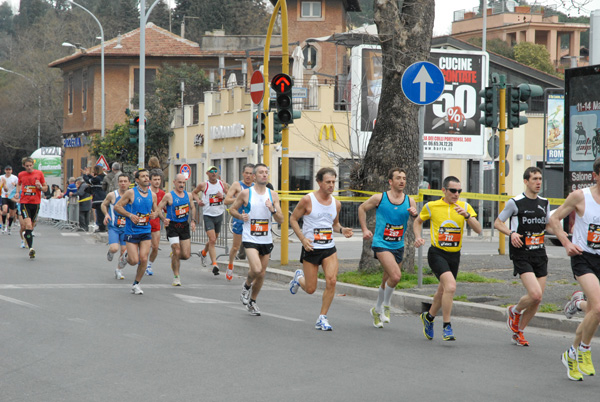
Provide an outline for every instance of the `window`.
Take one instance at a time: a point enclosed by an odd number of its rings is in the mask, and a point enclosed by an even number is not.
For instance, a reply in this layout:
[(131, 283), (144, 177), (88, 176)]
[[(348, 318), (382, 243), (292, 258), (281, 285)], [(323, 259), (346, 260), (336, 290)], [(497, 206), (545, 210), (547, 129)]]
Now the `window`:
[(88, 79), (88, 71), (89, 70), (85, 69), (82, 72), (82, 111), (85, 112), (87, 111), (87, 99)]
[(73, 75), (69, 73), (68, 80), (68, 84), (67, 82), (68, 88), (68, 113), (71, 114), (73, 113)]
[(86, 157), (81, 157), (81, 163), (80, 168), (83, 169), (87, 168), (88, 162), (88, 158)]
[(301, 6), (301, 18), (322, 18), (321, 7), (321, 1), (302, 1)]
[(67, 159), (66, 164), (66, 168), (67, 172), (66, 176), (67, 182), (70, 177), (74, 177), (74, 168), (73, 159)]
[[(150, 69), (148, 67), (145, 71), (145, 92), (147, 95), (154, 92), (154, 81), (156, 77), (156, 69)], [(139, 68), (134, 69), (134, 70), (134, 97), (138, 98), (137, 97), (139, 93)]]
[(193, 115), (192, 124), (196, 125), (199, 124), (199, 105), (197, 102), (193, 107)]
[(234, 158), (230, 158), (225, 160), (225, 182), (231, 184), (235, 180), (234, 175)]
[(243, 168), (248, 162), (247, 163), (247, 158), (238, 158), (238, 174), (239, 180), (242, 180), (243, 178)]
[(308, 45), (303, 48), (304, 63), (304, 67), (307, 69), (313, 69), (317, 64), (317, 50), (314, 46)]
[[(314, 160), (311, 158), (289, 158), (289, 191), (309, 190), (313, 190), (314, 174)], [(281, 189), (281, 158), (279, 158), (279, 173), (278, 188)]]

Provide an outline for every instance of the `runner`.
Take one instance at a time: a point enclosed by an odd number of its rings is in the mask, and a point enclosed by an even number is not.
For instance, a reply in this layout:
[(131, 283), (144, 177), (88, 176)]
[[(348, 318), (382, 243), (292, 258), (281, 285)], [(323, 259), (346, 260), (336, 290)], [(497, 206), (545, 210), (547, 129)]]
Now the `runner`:
[(279, 203), (278, 194), (267, 188), (269, 171), (266, 165), (260, 163), (255, 165), (254, 170), (255, 182), (254, 186), (243, 190), (235, 199), (230, 209), (230, 213), (235, 218), (243, 221), (243, 241), (249, 266), (248, 275), (243, 285), (240, 299), (252, 316), (260, 316), (261, 314), (256, 302), (259, 293), (262, 287), (267, 267), (273, 247), (271, 228), (271, 220), (273, 216), (278, 223), (283, 222), (283, 216)]
[(203, 214), (204, 228), (208, 237), (208, 241), (201, 253), (201, 261), (203, 266), (206, 266), (206, 256), (209, 255), (212, 263), (212, 271), (215, 276), (219, 274), (219, 269), (217, 265), (215, 245), (222, 226), (225, 207), (223, 202), (228, 189), (227, 183), (221, 181), (218, 177), (218, 168), (215, 166), (211, 166), (207, 169), (208, 181), (199, 184), (193, 191), (194, 195), (202, 192), (199, 205), (203, 207)]
[[(319, 189), (302, 197), (294, 210), (290, 219), (290, 224), (296, 235), (301, 241), (303, 247), (301, 252), (300, 261), (303, 265), (303, 269), (296, 270), (294, 277), (290, 283), (290, 292), (295, 295), (300, 287), (308, 294), (313, 294), (317, 287), (318, 269), (321, 264), (325, 276), (326, 288), (323, 293), (321, 311), (315, 326), (317, 330), (331, 331), (332, 327), (328, 321), (327, 314), (334, 297), (338, 268), (337, 252), (333, 238), (333, 231), (338, 232), (349, 239), (353, 234), (352, 228), (343, 228), (339, 221), (339, 213), (341, 209), (341, 202), (335, 199), (332, 195), (334, 191), (337, 177), (336, 171), (331, 168), (321, 168), (316, 175), (316, 179)], [(298, 221), (303, 218), (303, 226), (301, 230)]]
[[(1, 177), (0, 183), (1, 193), (2, 221), (3, 233), (9, 235), (11, 234), (12, 225), (16, 217), (17, 208), (16, 207), (16, 203), (14, 199), (17, 187), (18, 177), (12, 174), (12, 167), (8, 165), (4, 167), (5, 175)], [(8, 225), (7, 222), (7, 216), (8, 218)]]
[[(151, 230), (151, 251), (149, 257), (149, 261), (146, 269), (145, 274), (151, 276), (153, 275), (152, 265), (156, 259), (158, 254), (161, 234), (161, 229), (160, 218), (157, 218), (150, 220)], [(158, 169), (153, 169), (150, 173), (150, 185), (151, 190), (156, 196), (158, 205), (165, 195), (165, 191), (160, 188), (162, 183), (162, 172)]]
[[(570, 348), (562, 354), (561, 360), (568, 370), (567, 375), (569, 379), (576, 381), (583, 381), (583, 375), (595, 375), (591, 354), (591, 342), (600, 322), (600, 261), (600, 226), (597, 221), (600, 214), (600, 157), (594, 161), (592, 175), (595, 185), (588, 188), (576, 190), (568, 195), (564, 203), (556, 210), (550, 218), (550, 226), (570, 257), (573, 274), (580, 285), (587, 299), (587, 306), (579, 308), (585, 311), (585, 316), (576, 331), (574, 340)], [(568, 216), (575, 211), (572, 242), (561, 227), (561, 220)]]
[[(191, 242), (190, 225), (193, 232), (195, 229), (196, 223), (193, 218), (195, 215), (195, 207), (192, 196), (185, 190), (186, 180), (185, 176), (181, 174), (177, 174), (173, 182), (174, 186), (174, 190), (166, 194), (162, 199), (157, 208), (162, 218), (162, 210), (166, 207), (167, 211), (167, 215), (163, 220), (165, 226), (168, 239), (172, 249), (171, 264), (174, 276), (172, 286), (181, 286), (180, 273), (180, 261), (189, 259), (191, 255)], [(191, 217), (191, 226), (188, 222)]]
[(133, 266), (137, 266), (136, 276), (132, 286), (131, 292), (136, 295), (142, 295), (143, 292), (139, 284), (144, 275), (151, 246), (151, 227), (149, 222), (157, 216), (156, 194), (149, 192), (149, 173), (147, 169), (142, 169), (135, 172), (136, 187), (127, 190), (115, 206), (115, 211), (119, 214), (126, 217), (125, 235), (126, 249), (125, 253), (119, 258), (119, 269), (123, 269), (128, 264)]
[[(234, 182), (227, 193), (224, 203), (227, 205), (231, 205), (239, 194), (244, 190), (253, 186), (254, 176), (254, 164), (247, 164), (243, 166), (242, 171), (243, 180)], [(233, 262), (238, 252), (243, 250), (242, 241), (243, 221), (238, 219), (233, 218), (232, 223), (233, 241), (229, 256), (228, 268), (226, 272), (226, 277), (229, 282), (232, 278), (233, 268)]]
[[(130, 180), (128, 175), (120, 174), (118, 178), (118, 190), (110, 191), (101, 205), (102, 211), (105, 214), (104, 223), (108, 228), (108, 237), (109, 249), (107, 253), (107, 260), (112, 261), (115, 253), (120, 250), (120, 257), (124, 254), (126, 250), (125, 235), (126, 217), (115, 212), (115, 206), (129, 188)], [(125, 279), (119, 266), (118, 265), (115, 271), (115, 278), (120, 280)]]
[(42, 192), (47, 191), (48, 187), (42, 172), (33, 168), (34, 160), (29, 157), (22, 158), (22, 163), (25, 170), (19, 173), (18, 177), (17, 192), (19, 195), (15, 198), (19, 200), (20, 208), (19, 213), (23, 219), (21, 228), (24, 232), (23, 238), (29, 250), (29, 256), (31, 259), (35, 258), (36, 253), (33, 247), (33, 236), (32, 234), (40, 207)]
[[(404, 194), (407, 179), (405, 170), (397, 167), (389, 170), (388, 179), (390, 190), (380, 194), (375, 194), (359, 206), (358, 217), (363, 233), (363, 239), (373, 239), (372, 246), (375, 258), (379, 260), (383, 268), (383, 275), (382, 282), (379, 288), (376, 306), (371, 308), (370, 312), (373, 319), (373, 325), (378, 328), (383, 328), (383, 323), (390, 323), (390, 305), (393, 292), (401, 277), (401, 268), (404, 252), (404, 235), (410, 215), (415, 218), (417, 214), (415, 201), (411, 198)], [(376, 218), (375, 235), (367, 228), (367, 212), (376, 208)]]
[(470, 204), (459, 200), (462, 189), (459, 179), (453, 176), (449, 176), (444, 179), (442, 190), (444, 196), (438, 200), (427, 203), (413, 223), (416, 249), (426, 243), (422, 236), (423, 221), (431, 219), (430, 235), (431, 239), (431, 246), (428, 251), (428, 263), (432, 271), (440, 282), (429, 311), (420, 315), (424, 327), (423, 332), (426, 338), (430, 340), (434, 338), (434, 328), (433, 321), (440, 308), (442, 308), (443, 320), (443, 340), (452, 341), (456, 340), (450, 321), (454, 295), (456, 288), (456, 278), (458, 273), (462, 243), (463, 231), (466, 222), (477, 234), (481, 233), (481, 226), (475, 218), (477, 216)]
[[(507, 308), (507, 325), (513, 333), (512, 338), (515, 343), (520, 346), (529, 346), (529, 342), (523, 337), (523, 332), (529, 322), (536, 313), (541, 302), (546, 285), (548, 260), (544, 244), (544, 236), (550, 214), (550, 206), (548, 200), (539, 196), (542, 183), (542, 170), (536, 167), (528, 167), (523, 174), (523, 180), (526, 187), (525, 192), (518, 196), (510, 199), (495, 221), (494, 227), (509, 237), (509, 253), (514, 266), (513, 276), (519, 275), (528, 294), (521, 297), (517, 305), (512, 305)], [(510, 218), (510, 230), (504, 222)]]

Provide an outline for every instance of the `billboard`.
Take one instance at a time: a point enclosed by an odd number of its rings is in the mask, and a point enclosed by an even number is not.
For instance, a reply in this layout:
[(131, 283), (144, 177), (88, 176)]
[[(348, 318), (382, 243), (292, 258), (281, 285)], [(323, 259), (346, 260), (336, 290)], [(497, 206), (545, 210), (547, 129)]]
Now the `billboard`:
[(62, 149), (59, 147), (42, 147), (32, 153), (30, 157), (34, 159), (34, 169), (40, 170), (44, 175), (46, 177), (61, 177), (62, 173), (62, 159), (61, 161)]
[(559, 92), (549, 92), (546, 101), (546, 114), (547, 118), (546, 123), (545, 142), (546, 156), (545, 160), (547, 164), (564, 164), (564, 95), (563, 90)]
[[(476, 159), (485, 156), (485, 128), (478, 123), (481, 113), (478, 108), (480, 102), (479, 91), (487, 86), (488, 74), (488, 59), (486, 54), (482, 52), (456, 51), (432, 49), (429, 61), (435, 64), (441, 69), (445, 79), (444, 91), (438, 100), (425, 107), (424, 147), (425, 157)], [(363, 156), (366, 151), (378, 114), (382, 79), (382, 60), (380, 47), (372, 45), (363, 45), (352, 48), (351, 58), (351, 109), (352, 113), (351, 124), (351, 144), (353, 153)]]
[(589, 66), (565, 70), (565, 118), (564, 131), (565, 135), (564, 142), (565, 155), (564, 160), (565, 196), (574, 190), (592, 186), (594, 182), (592, 176), (593, 163), (600, 153), (600, 92), (596, 89), (600, 88), (600, 66)]

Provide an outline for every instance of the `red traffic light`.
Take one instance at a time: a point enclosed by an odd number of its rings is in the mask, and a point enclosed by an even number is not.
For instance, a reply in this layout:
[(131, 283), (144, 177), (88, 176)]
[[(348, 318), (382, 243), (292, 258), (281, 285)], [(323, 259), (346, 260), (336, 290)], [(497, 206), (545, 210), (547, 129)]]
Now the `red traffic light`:
[[(133, 119), (133, 123), (137, 126), (139, 126), (140, 121), (140, 117), (138, 116), (137, 116)], [(144, 122), (146, 125), (147, 120), (145, 118)]]
[(271, 82), (271, 87), (278, 93), (282, 93), (290, 91), (293, 86), (293, 81), (290, 76), (286, 74), (281, 73), (274, 76)]

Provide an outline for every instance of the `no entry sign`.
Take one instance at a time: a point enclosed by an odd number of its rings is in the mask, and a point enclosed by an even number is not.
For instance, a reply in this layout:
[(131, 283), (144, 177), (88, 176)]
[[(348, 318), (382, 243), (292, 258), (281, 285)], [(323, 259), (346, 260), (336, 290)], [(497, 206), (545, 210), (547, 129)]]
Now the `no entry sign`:
[(251, 99), (254, 104), (258, 105), (263, 100), (265, 87), (264, 84), (264, 79), (263, 74), (259, 71), (255, 71), (251, 78), (250, 85), (250, 89)]

